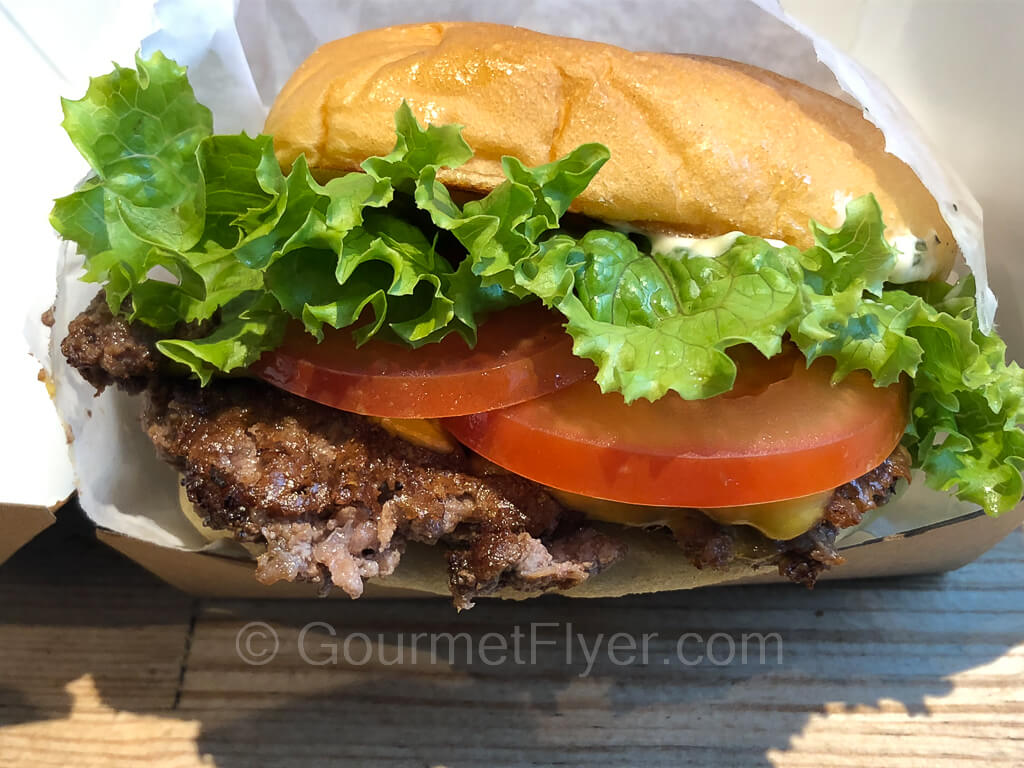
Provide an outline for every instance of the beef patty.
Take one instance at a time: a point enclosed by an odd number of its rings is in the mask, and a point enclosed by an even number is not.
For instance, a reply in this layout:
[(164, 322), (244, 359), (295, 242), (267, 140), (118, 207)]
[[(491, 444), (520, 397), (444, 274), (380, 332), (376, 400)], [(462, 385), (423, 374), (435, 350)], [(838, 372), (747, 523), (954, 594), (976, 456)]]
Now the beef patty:
[[(409, 540), (438, 545), (446, 550), (449, 584), (456, 606), (468, 609), (476, 597), (507, 588), (527, 593), (572, 588), (617, 562), (626, 547), (607, 531), (594, 529), (580, 514), (560, 506), (540, 485), (477, 461), (463, 447), (443, 454), (397, 439), (365, 417), (331, 409), (247, 378), (218, 378), (205, 387), (175, 371), (155, 349), (156, 333), (111, 314), (101, 293), (72, 323), (60, 349), (67, 359), (99, 391), (110, 384), (144, 395), (143, 425), (161, 457), (181, 472), (188, 497), (210, 528), (230, 530), (241, 540), (266, 543), (255, 572), (259, 581), (298, 580), (339, 587), (354, 598), (362, 593), (365, 579), (393, 573)], [(858, 523), (865, 512), (888, 501), (899, 477), (909, 478), (909, 456), (900, 447), (879, 467), (834, 491), (821, 522), (801, 537), (773, 543), (743, 527), (720, 525), (697, 513), (672, 532), (695, 567), (721, 567), (741, 557), (757, 566), (770, 563), (791, 580), (811, 586), (822, 571), (843, 561), (834, 547), (837, 530)]]

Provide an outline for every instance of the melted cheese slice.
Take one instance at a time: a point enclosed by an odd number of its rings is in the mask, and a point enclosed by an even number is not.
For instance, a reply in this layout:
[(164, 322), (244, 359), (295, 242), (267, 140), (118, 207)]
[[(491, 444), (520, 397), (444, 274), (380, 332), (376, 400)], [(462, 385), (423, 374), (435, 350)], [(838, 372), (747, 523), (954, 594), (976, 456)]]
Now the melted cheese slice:
[(707, 509), (701, 510), (707, 515), (722, 524), (747, 524), (757, 529), (772, 539), (787, 540), (803, 534), (821, 520), (832, 492), (831, 490), (804, 497), (762, 504)]
[(413, 419), (374, 417), (368, 417), (370, 421), (374, 422), (391, 434), (417, 446), (440, 453), (448, 453), (454, 450), (457, 444), (450, 434), (442, 427), (437, 419)]
[[(746, 524), (755, 528), (771, 539), (787, 540), (803, 534), (822, 519), (831, 491), (800, 498), (763, 504), (705, 509), (700, 511), (719, 523), (730, 525)], [(633, 526), (663, 525), (670, 528), (685, 527), (687, 517), (694, 513), (690, 509), (636, 505), (593, 498), (549, 488), (550, 493), (566, 506), (579, 511), (594, 519)]]

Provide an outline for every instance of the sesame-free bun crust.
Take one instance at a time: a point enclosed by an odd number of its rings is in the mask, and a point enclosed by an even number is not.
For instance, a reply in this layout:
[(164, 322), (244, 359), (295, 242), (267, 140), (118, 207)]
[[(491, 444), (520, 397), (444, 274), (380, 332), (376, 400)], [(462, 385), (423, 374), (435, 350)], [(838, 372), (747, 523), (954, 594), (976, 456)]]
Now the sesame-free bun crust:
[(611, 159), (572, 206), (575, 211), (602, 220), (635, 222), (669, 232), (703, 236), (737, 230), (805, 247), (811, 244), (809, 220), (837, 226), (846, 199), (871, 192), (879, 199), (890, 236), (910, 234), (938, 240), (936, 277), (947, 274), (957, 248), (935, 202), (911, 169), (884, 149), (883, 135), (852, 106), (782, 76), (728, 60), (682, 55), (636, 53), (608, 45), (550, 36), (519, 28), (477, 23), (434, 23), (392, 27), (364, 32), (324, 45), (298, 68), (279, 96), (266, 121), (282, 166), (289, 167), (301, 152), (322, 177), (353, 170), (368, 156), (387, 154), (394, 146), (393, 114), (404, 98), (422, 123), (459, 123), (476, 156), (461, 168), (442, 170), (438, 178), (449, 187), (484, 192), (502, 182), (500, 157), (510, 154), (531, 165), (546, 163), (587, 142), (601, 142), (610, 148)]

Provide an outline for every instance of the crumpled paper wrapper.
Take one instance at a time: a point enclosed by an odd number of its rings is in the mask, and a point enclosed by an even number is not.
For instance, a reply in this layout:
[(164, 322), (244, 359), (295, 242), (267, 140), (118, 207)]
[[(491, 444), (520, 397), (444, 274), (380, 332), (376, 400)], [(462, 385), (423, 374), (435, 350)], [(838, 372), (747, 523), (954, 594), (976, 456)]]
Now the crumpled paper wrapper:
[[(752, 63), (802, 81), (865, 108), (867, 116), (885, 133), (887, 148), (910, 165), (934, 194), (978, 282), (982, 321), (991, 325), (996, 303), (987, 283), (980, 207), (954, 173), (935, 157), (913, 120), (871, 73), (782, 12), (774, 0), (735, 0), (659, 2), (537, 0), (533, 2), (494, 4), (461, 1), (425, 3), (414, 0), (322, 4), (288, 0), (240, 0), (235, 8), (230, 0), (163, 0), (155, 6), (161, 29), (141, 43), (144, 54), (158, 48), (187, 66), (198, 98), (213, 110), (216, 131), (259, 133), (271, 101), (294, 69), (319, 45), (364, 29), (410, 22), (442, 20), (477, 20), (520, 25), (548, 33), (587, 38), (639, 50), (711, 54)], [(56, 318), (51, 344), (51, 370), (57, 385), (57, 408), (75, 436), (71, 449), (82, 507), (99, 526), (167, 547), (245, 555), (230, 542), (208, 543), (179, 512), (176, 473), (159, 459), (138, 424), (140, 401), (110, 389), (99, 396), (67, 365), (57, 349), (71, 319), (88, 303), (97, 288), (78, 282), (82, 259), (65, 243), (60, 253)], [(845, 543), (853, 544), (973, 512), (973, 507), (927, 489), (919, 478), (897, 503), (887, 507), (886, 515), (845, 534)], [(671, 588), (708, 583), (710, 574), (695, 575), (691, 582), (675, 580)], [(638, 574), (647, 589), (663, 588), (653, 574)], [(717, 574), (711, 581), (726, 581), (745, 573)]]

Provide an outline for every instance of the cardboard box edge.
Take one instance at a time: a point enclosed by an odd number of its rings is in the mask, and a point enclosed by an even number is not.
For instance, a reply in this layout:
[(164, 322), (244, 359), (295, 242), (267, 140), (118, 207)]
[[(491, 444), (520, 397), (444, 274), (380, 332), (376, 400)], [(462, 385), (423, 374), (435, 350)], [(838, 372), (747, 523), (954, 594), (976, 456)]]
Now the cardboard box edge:
[(0, 503), (0, 531), (4, 532), (0, 540), (0, 564), (2, 564), (23, 546), (44, 530), (54, 524), (56, 519), (53, 509), (42, 506)]

